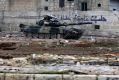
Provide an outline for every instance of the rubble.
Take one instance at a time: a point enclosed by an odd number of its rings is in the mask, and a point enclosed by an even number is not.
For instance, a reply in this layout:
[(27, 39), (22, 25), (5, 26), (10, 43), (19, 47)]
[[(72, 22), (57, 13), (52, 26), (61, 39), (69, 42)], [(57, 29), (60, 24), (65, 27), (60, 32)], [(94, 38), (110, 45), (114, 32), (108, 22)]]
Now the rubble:
[[(88, 41), (89, 40), (65, 40), (61, 39), (55, 40), (57, 39), (51, 40), (44, 40), (40, 39), (42, 40), (29, 40), (18, 42), (20, 41), (16, 42), (15, 41), (17, 48), (13, 50), (6, 50), (0, 49), (0, 67), (5, 66), (6, 66), (5, 72), (7, 72), (10, 70), (6, 68), (9, 66), (11, 71), (11, 67), (17, 67), (18, 70), (17, 71), (21, 70), (19, 69), (18, 68), (20, 68), (31, 67), (37, 66), (44, 70), (45, 70), (44, 73), (53, 71), (54, 72), (58, 72), (53, 70), (55, 70), (57, 69), (61, 71), (63, 70), (67, 72), (68, 71), (72, 71), (80, 73), (85, 72), (89, 74), (101, 74), (105, 73), (109, 71), (109, 74), (113, 74), (114, 71), (117, 75), (119, 73), (115, 72), (117, 69), (113, 71), (114, 70), (104, 70), (103, 67), (110, 67), (111, 69), (115, 66), (119, 67), (118, 66), (119, 62), (118, 53), (119, 51), (117, 45), (110, 47), (110, 45), (109, 43), (109, 47), (107, 47), (108, 43), (105, 45), (99, 46), (98, 41), (93, 39)], [(1, 47), (10, 47), (15, 46), (10, 43), (14, 42), (12, 41), (11, 40), (9, 45), (5, 44), (5, 46), (0, 46)], [(44, 66), (47, 70), (47, 71), (43, 68)], [(26, 73), (29, 71), (27, 68)], [(6, 43), (6, 41), (3, 41), (3, 43)], [(16, 68), (12, 71), (16, 71)], [(72, 69), (75, 67), (77, 69)], [(73, 68), (70, 67), (72, 66)], [(100, 41), (99, 42), (100, 44)], [(111, 43), (112, 45), (112, 42)], [(99, 71), (96, 71), (97, 70)]]
[(64, 56), (65, 55), (61, 55), (57, 56), (59, 55), (54, 55), (46, 53), (42, 54), (40, 54), (38, 55), (34, 54), (28, 57), (27, 60), (30, 61), (35, 64), (46, 63), (58, 63), (69, 62), (69, 61), (73, 62), (77, 60), (75, 57), (66, 55)]
[(26, 57), (20, 57), (9, 59), (0, 59), (0, 65), (5, 66), (13, 66), (22, 67), (34, 65), (46, 64), (50, 64), (54, 65), (58, 64), (75, 65), (78, 63), (82, 64), (83, 66), (83, 64), (88, 65), (112, 65), (112, 63), (118, 63), (119, 61), (119, 59), (111, 58), (108, 59), (108, 63), (107, 61), (107, 57), (97, 57), (85, 56), (81, 56), (83, 57), (76, 55), (70, 55), (72, 56), (66, 55), (59, 55), (47, 53), (43, 53), (45, 54), (33, 54)]

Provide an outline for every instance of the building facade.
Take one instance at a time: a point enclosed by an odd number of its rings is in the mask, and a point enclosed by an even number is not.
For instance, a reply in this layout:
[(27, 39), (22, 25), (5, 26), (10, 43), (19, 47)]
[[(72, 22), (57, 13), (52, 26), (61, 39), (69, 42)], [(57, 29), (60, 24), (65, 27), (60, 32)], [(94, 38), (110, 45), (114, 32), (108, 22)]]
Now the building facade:
[[(60, 19), (65, 19), (74, 20), (72, 21), (78, 20), (82, 22), (87, 21), (92, 22), (97, 25), (97, 24), (103, 26), (99, 29), (112, 29), (112, 27), (112, 26), (116, 25), (115, 29), (114, 26), (113, 29), (117, 30), (119, 23), (119, 11), (118, 13), (119, 7), (119, 1), (117, 0), (0, 0), (0, 22), (1, 24), (5, 23), (6, 27), (4, 27), (4, 30), (9, 31), (18, 31), (19, 29), (19, 24), (22, 23), (27, 24), (36, 23), (42, 15), (48, 14), (55, 15)], [(110, 26), (111, 26), (111, 27), (107, 27)], [(110, 25), (107, 25), (108, 24)]]
[(43, 0), (42, 4), (43, 2), (42, 9), (48, 11), (52, 11), (67, 10), (78, 10), (83, 11), (94, 10), (98, 10), (105, 11), (109, 10), (109, 0)]
[(4, 10), (2, 9), (9, 11), (35, 11), (40, 10), (51, 11), (66, 10), (78, 10), (82, 11), (95, 10), (102, 10), (100, 11), (105, 10), (103, 11), (108, 10), (109, 10), (109, 2), (111, 1), (107, 0), (1, 0), (0, 3), (0, 10)]
[(0, 0), (0, 11), (2, 9), (3, 10), (4, 9), (6, 11), (22, 11), (27, 10), (25, 11), (29, 10), (27, 11), (34, 10), (36, 7), (35, 8), (36, 4), (36, 0)]

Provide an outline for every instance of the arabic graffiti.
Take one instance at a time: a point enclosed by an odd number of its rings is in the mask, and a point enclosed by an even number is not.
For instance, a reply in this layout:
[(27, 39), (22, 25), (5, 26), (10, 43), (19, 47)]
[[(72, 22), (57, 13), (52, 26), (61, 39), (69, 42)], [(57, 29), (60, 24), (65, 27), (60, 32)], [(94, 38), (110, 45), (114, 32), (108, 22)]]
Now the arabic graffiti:
[(88, 21), (91, 22), (89, 21), (97, 23), (99, 21), (107, 21), (107, 19), (101, 15), (102, 16), (86, 16), (84, 15), (83, 17), (81, 16), (74, 15), (76, 16), (72, 19), (82, 22)]
[(81, 22), (95, 22), (93, 23), (102, 22), (106, 22), (107, 20), (104, 16), (100, 15), (101, 16), (91, 15), (93, 16), (88, 16), (84, 15), (84, 16), (75, 15), (70, 17), (71, 16), (65, 15), (53, 15), (56, 17), (61, 20), (71, 20)]

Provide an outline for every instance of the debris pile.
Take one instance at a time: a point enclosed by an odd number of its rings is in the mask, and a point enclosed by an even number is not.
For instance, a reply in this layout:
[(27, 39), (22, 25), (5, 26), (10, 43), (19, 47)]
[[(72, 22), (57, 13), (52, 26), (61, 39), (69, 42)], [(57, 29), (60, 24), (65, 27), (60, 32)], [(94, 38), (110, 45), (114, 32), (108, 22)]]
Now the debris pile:
[(95, 42), (87, 41), (71, 41), (66, 44), (69, 45), (73, 47), (91, 47), (94, 43)]
[(0, 49), (7, 50), (13, 50), (17, 48), (16, 45), (18, 45), (14, 42), (3, 42), (1, 43), (0, 44)]
[(31, 56), (29, 56), (27, 60), (29, 61), (33, 64), (45, 64), (52, 63), (56, 63), (60, 64), (72, 61), (72, 62), (77, 60), (75, 57), (66, 55), (65, 56), (63, 55), (54, 55), (46, 53), (44, 54), (42, 54), (38, 55), (34, 54)]

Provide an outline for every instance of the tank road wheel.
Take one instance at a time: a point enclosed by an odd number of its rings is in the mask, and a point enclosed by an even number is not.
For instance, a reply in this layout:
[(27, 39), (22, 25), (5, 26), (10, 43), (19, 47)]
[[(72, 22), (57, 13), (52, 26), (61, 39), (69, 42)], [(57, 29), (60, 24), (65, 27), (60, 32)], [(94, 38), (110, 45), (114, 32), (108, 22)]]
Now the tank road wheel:
[(34, 33), (31, 33), (31, 38), (34, 38)]
[(33, 36), (33, 33), (31, 33), (31, 38), (35, 38)]
[(55, 38), (54, 37), (53, 33), (51, 39)]
[(45, 34), (43, 34), (43, 39), (45, 39)]
[(28, 38), (28, 33), (24, 33), (26, 38), (27, 36)]
[(58, 38), (58, 34), (55, 34), (55, 39), (57, 39)]
[(47, 35), (47, 39), (50, 39), (51, 37), (49, 33)]
[(49, 38), (50, 40), (52, 35), (50, 34), (49, 34)]
[(57, 38), (60, 39), (61, 38), (61, 34), (57, 34)]
[(41, 38), (41, 33), (38, 33), (38, 38), (41, 39), (42, 37)]
[(39, 38), (39, 34), (38, 32), (36, 37)]
[(55, 39), (57, 39), (57, 34), (55, 34)]
[(45, 32), (44, 37), (44, 39), (47, 39), (47, 34)]
[(38, 33), (38, 38), (41, 39), (41, 35), (42, 34)]
[(38, 33), (33, 33), (33, 38), (37, 38), (38, 37)]
[(56, 34), (56, 39), (58, 39), (59, 38), (59, 34)]
[(27, 37), (30, 38), (31, 37), (30, 33), (27, 33)]
[(52, 34), (50, 32), (49, 37), (49, 39), (52, 39)]
[(47, 32), (45, 35), (45, 39), (49, 39), (48, 36)]
[(44, 38), (43, 37), (41, 33), (38, 33), (38, 38), (40, 39)]
[(63, 34), (60, 34), (60, 38), (63, 38)]
[(41, 39), (44, 39), (44, 34), (42, 32), (41, 37)]

